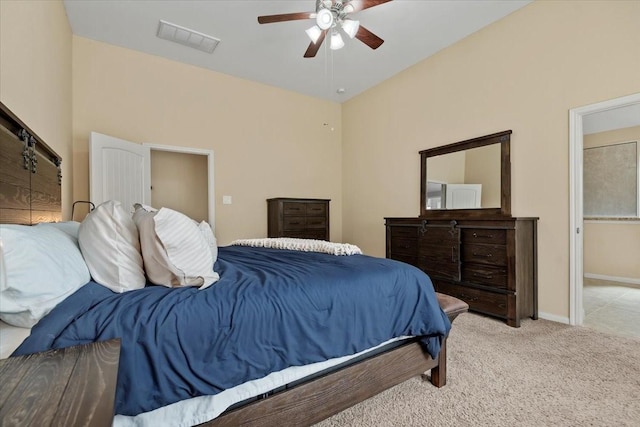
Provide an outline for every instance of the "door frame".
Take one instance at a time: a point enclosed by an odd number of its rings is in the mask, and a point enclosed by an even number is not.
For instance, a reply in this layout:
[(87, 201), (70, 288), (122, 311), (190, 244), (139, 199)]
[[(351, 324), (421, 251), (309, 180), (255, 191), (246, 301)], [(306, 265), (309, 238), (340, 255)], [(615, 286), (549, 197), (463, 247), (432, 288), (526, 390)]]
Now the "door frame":
[(630, 95), (592, 104), (569, 110), (569, 153), (570, 185), (570, 273), (570, 325), (582, 325), (584, 319), (583, 296), (583, 276), (584, 272), (583, 259), (584, 244), (583, 237), (584, 228), (583, 207), (583, 116), (640, 103), (640, 93)]
[(142, 144), (152, 150), (187, 154), (202, 155), (207, 156), (207, 163), (208, 203), (208, 222), (214, 232), (215, 232), (215, 198), (214, 175), (214, 154), (213, 150), (164, 145), (149, 143), (144, 143)]

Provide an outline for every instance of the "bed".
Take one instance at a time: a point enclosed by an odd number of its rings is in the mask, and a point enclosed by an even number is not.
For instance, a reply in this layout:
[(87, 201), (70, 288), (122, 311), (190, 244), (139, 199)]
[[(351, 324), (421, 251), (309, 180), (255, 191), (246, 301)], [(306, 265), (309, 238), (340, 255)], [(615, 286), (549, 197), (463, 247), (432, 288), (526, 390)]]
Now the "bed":
[[(212, 419), (193, 418), (188, 424), (204, 423), (211, 426), (234, 425), (310, 425), (414, 376), (430, 371), (430, 381), (439, 388), (446, 384), (446, 338), (452, 320), (468, 306), (455, 298), (435, 294), (427, 276), (407, 264), (360, 255), (341, 257), (325, 254), (232, 246), (221, 247), (216, 265), (221, 280), (207, 289), (185, 288), (175, 289), (153, 286), (131, 292), (117, 294), (92, 281), (65, 298), (33, 328), (30, 336), (17, 350), (16, 355), (118, 338), (122, 341), (116, 400), (116, 424), (127, 425), (145, 419), (140, 417), (183, 401), (200, 402), (251, 383), (255, 395), (240, 394)], [(0, 224), (35, 224), (60, 220), (60, 158), (4, 106), (2, 110)], [(212, 378), (205, 356), (185, 356), (189, 366), (189, 372), (165, 368), (176, 359), (164, 357), (172, 348), (215, 354), (219, 374)], [(183, 343), (166, 344), (159, 331), (184, 321), (185, 328), (172, 331)], [(199, 304), (216, 312), (214, 320), (191, 314)], [(250, 315), (239, 313), (242, 305), (259, 318), (253, 325), (241, 323)], [(146, 334), (150, 341), (164, 342), (153, 351), (140, 337)], [(216, 332), (197, 326), (218, 321)], [(142, 363), (151, 373), (136, 377)], [(151, 308), (140, 315), (133, 303)], [(259, 383), (272, 375), (280, 378), (274, 383)], [(291, 301), (280, 300), (283, 294), (295, 295)], [(177, 372), (177, 377), (165, 377), (166, 370)], [(344, 271), (361, 271), (353, 276), (343, 276)], [(272, 320), (275, 312), (284, 321), (277, 323)], [(375, 317), (386, 318), (388, 322), (374, 323)], [(132, 396), (143, 396), (151, 390), (153, 395), (147, 399)], [(220, 356), (230, 346), (235, 352)], [(268, 353), (267, 361), (259, 359), (261, 353)], [(260, 276), (259, 282), (247, 281), (251, 277)], [(374, 301), (368, 294), (384, 296)], [(30, 168), (35, 163), (39, 167), (35, 173)], [(221, 336), (234, 338), (223, 343)]]

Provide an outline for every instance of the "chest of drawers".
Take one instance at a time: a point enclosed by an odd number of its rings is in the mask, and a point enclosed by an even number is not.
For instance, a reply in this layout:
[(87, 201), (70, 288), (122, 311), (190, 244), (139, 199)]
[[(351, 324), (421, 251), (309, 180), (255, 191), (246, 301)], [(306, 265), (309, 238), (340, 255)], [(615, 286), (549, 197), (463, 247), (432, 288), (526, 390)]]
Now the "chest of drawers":
[(460, 298), (469, 304), (470, 310), (504, 319), (510, 326), (519, 327), (522, 317), (537, 318), (537, 218), (510, 218), (500, 219), (448, 219), (427, 220), (420, 218), (386, 218), (386, 257), (414, 265), (424, 271), (431, 277), (436, 291)]
[(330, 240), (329, 225), (329, 204), (330, 200), (326, 199), (271, 198), (267, 200), (268, 206), (268, 237), (283, 237), (302, 238), (322, 240)]

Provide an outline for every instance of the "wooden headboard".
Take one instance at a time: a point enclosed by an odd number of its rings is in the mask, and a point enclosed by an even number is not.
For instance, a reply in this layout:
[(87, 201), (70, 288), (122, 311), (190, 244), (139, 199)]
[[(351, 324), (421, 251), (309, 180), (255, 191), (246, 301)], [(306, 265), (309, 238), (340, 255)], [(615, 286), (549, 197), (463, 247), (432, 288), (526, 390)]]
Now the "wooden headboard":
[(61, 157), (52, 149), (2, 103), (0, 103), (0, 224), (34, 224), (42, 222), (53, 222), (61, 220)]

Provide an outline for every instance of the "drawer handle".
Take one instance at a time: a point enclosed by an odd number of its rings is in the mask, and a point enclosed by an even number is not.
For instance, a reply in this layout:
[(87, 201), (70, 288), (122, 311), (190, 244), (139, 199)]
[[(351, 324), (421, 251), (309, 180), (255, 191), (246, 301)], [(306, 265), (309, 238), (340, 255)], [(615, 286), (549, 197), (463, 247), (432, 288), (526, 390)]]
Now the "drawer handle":
[(487, 254), (483, 254), (473, 253), (471, 254), (475, 257), (483, 257), (490, 258), (492, 257), (492, 253)]
[(294, 225), (298, 225), (302, 223), (300, 222), (290, 222), (289, 224)]
[(480, 235), (475, 232), (473, 234), (474, 239), (475, 238), (486, 238), (493, 239), (494, 236), (492, 234), (484, 235)]
[(476, 277), (484, 279), (491, 279), (494, 277), (491, 275), (484, 275), (476, 273), (474, 273), (473, 276)]

